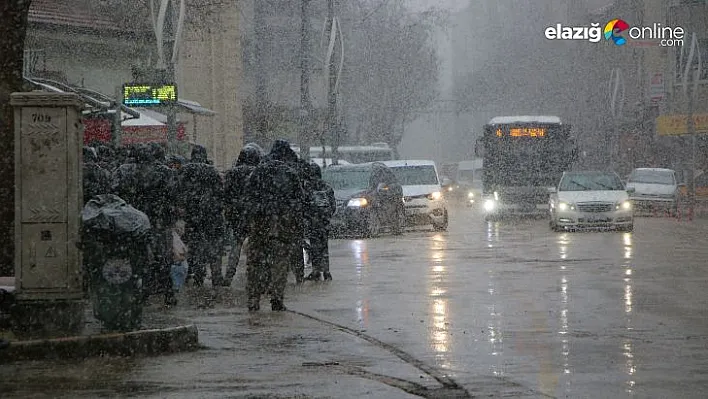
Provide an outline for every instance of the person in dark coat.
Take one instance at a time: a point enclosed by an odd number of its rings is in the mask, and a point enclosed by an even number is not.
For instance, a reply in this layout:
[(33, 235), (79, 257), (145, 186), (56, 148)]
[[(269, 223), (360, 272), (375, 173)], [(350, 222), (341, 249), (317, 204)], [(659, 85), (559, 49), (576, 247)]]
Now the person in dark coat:
[(308, 212), (309, 213), (308, 222), (307, 237), (310, 242), (312, 264), (313, 272), (305, 279), (315, 281), (319, 281), (323, 275), (325, 281), (332, 280), (332, 278), (329, 267), (329, 261), (328, 244), (330, 225), (330, 221), (336, 209), (336, 201), (334, 191), (331, 186), (322, 179), (322, 174), (321, 169), (317, 164), (311, 163), (310, 168), (309, 190), (311, 193), (311, 200)]
[(211, 272), (212, 287), (223, 285), (223, 278), (221, 268), (221, 260), (224, 232), (223, 202), (224, 198), (223, 185), (219, 173), (216, 168), (208, 163), (206, 147), (198, 145), (193, 148), (190, 162), (180, 169), (179, 174), (181, 205), (184, 211), (185, 231), (185, 243), (189, 249), (188, 262), (195, 285), (202, 286), (206, 277), (207, 265)]
[(92, 198), (97, 195), (106, 194), (110, 192), (111, 186), (111, 175), (107, 170), (100, 166), (97, 152), (95, 148), (85, 146), (83, 149), (83, 201), (84, 205)]
[(158, 164), (166, 164), (167, 160), (166, 152), (164, 147), (160, 144), (155, 142), (150, 142), (149, 146), (153, 154), (153, 156), (155, 160)]
[[(306, 206), (304, 208), (304, 224), (305, 228), (302, 236), (301, 243), (302, 251), (309, 251), (310, 247), (306, 241), (308, 227), (313, 216), (313, 210), (310, 205), (312, 202), (312, 194), (310, 178), (311, 178), (310, 164), (305, 159), (298, 158), (294, 165), (298, 173), (303, 189), (304, 202)], [(305, 262), (303, 254), (302, 253), (293, 260), (292, 266), (292, 270), (295, 275), (297, 284), (303, 282), (305, 278), (304, 274)]]
[(144, 283), (146, 295), (157, 293), (164, 293), (166, 305), (174, 305), (176, 301), (172, 287), (169, 273), (172, 262), (172, 240), (171, 229), (175, 222), (173, 208), (176, 201), (175, 195), (176, 191), (174, 172), (164, 165), (157, 163), (154, 157), (154, 153), (147, 145), (139, 145), (134, 148), (134, 156), (137, 163), (121, 165), (113, 174), (113, 192), (134, 207), (147, 215), (152, 226), (150, 236), (152, 258), (144, 276)]
[(98, 156), (99, 161), (98, 162), (100, 166), (111, 173), (121, 164), (118, 156), (118, 152), (114, 148), (113, 146), (107, 145), (99, 145), (96, 149)]
[(224, 285), (230, 285), (236, 272), (240, 257), (242, 247), (245, 240), (248, 235), (248, 231), (245, 216), (248, 207), (247, 200), (246, 186), (248, 178), (253, 171), (262, 161), (264, 156), (263, 151), (257, 144), (250, 143), (244, 146), (233, 166), (225, 175), (225, 214), (227, 223), (233, 231), (233, 237), (231, 250), (229, 257), (227, 269), (224, 281)]
[(296, 256), (302, 257), (302, 242), (304, 227), (304, 195), (300, 178), (294, 166), (297, 162), (297, 156), (287, 141), (277, 140), (273, 146), (265, 161), (258, 165), (251, 174), (246, 185), (248, 209), (246, 214), (249, 232), (249, 244), (247, 250), (247, 290), (249, 311), (257, 311), (260, 307), (260, 296), (269, 291), (271, 295), (271, 310), (276, 311), (285, 311), (284, 294), (289, 268)]

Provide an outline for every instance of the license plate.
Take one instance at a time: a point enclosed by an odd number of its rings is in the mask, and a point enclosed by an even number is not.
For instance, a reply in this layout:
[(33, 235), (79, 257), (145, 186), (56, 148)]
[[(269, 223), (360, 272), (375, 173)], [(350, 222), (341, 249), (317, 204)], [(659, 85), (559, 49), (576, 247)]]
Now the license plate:
[(593, 223), (597, 223), (608, 222), (608, 220), (607, 218), (597, 217), (589, 217), (585, 219), (588, 221), (586, 222)]

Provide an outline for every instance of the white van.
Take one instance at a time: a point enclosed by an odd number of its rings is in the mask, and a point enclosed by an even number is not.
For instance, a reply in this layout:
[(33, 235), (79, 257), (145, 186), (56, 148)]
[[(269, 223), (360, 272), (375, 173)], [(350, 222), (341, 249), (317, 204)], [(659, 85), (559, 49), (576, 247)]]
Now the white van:
[(435, 162), (430, 160), (397, 160), (381, 162), (389, 167), (396, 176), (403, 189), (407, 225), (432, 225), (435, 230), (442, 231), (448, 230), (448, 217), (447, 204), (442, 192), (441, 182)]

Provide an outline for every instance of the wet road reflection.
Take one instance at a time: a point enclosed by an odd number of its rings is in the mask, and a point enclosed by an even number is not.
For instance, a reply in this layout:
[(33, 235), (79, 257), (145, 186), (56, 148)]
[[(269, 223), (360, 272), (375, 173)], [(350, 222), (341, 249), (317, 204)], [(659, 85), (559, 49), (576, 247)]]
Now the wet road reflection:
[[(632, 265), (633, 261), (632, 256), (632, 233), (624, 233), (623, 237), (624, 251), (624, 260), (623, 265), (624, 273), (624, 296), (623, 300), (626, 317), (626, 325), (627, 335), (631, 334), (633, 329), (632, 325), (633, 297), (632, 277), (633, 273)], [(626, 382), (626, 387), (625, 391), (629, 394), (634, 394), (636, 382), (635, 377), (636, 371), (633, 349), (633, 340), (629, 338), (623, 340), (622, 347), (625, 360), (625, 371), (627, 375)]]
[[(490, 370), (493, 375), (500, 377), (506, 374), (503, 355), (504, 354), (502, 324), (502, 316), (499, 304), (503, 301), (498, 292), (496, 271), (490, 268), (487, 273), (488, 279), (488, 286), (487, 291), (489, 295), (487, 310), (488, 316), (486, 328), (490, 345), (490, 354), (494, 359), (490, 366)], [(499, 239), (500, 223), (488, 221), (487, 223), (487, 248), (494, 248)]]
[(435, 353), (436, 364), (443, 369), (450, 369), (450, 360), (448, 355), (451, 350), (449, 323), (450, 316), (447, 295), (447, 284), (448, 272), (447, 260), (444, 255), (446, 247), (445, 237), (441, 234), (435, 234), (430, 241), (430, 262), (431, 270), (429, 274), (429, 294), (432, 318), (432, 328), (430, 328), (429, 337), (430, 346)]
[(364, 330), (368, 328), (369, 299), (368, 299), (370, 284), (367, 283), (370, 271), (369, 254), (367, 243), (365, 240), (353, 240), (350, 244), (350, 248), (354, 261), (356, 269), (357, 291), (357, 300), (355, 305), (356, 319), (360, 329)]

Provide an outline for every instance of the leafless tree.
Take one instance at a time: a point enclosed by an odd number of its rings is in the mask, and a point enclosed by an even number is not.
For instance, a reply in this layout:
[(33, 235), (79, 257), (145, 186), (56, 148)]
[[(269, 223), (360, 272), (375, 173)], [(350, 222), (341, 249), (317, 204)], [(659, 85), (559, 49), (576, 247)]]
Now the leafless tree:
[(21, 91), (23, 87), (23, 63), (24, 47), (30, 4), (30, 0), (3, 1), (0, 5), (0, 275), (14, 274), (14, 130), (13, 109), (10, 104), (10, 94), (17, 91)]

